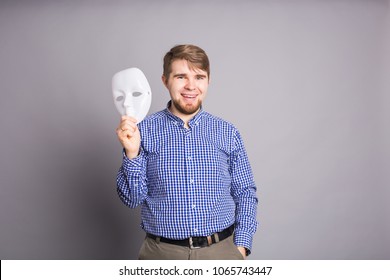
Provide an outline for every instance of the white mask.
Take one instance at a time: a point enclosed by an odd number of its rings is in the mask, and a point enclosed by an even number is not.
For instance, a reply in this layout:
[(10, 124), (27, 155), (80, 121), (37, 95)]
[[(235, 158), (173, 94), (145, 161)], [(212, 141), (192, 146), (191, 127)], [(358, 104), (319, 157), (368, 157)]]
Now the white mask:
[(151, 88), (143, 72), (137, 68), (128, 68), (115, 74), (112, 79), (112, 89), (115, 106), (120, 114), (134, 117), (137, 121), (137, 123), (141, 122), (148, 113), (151, 103)]

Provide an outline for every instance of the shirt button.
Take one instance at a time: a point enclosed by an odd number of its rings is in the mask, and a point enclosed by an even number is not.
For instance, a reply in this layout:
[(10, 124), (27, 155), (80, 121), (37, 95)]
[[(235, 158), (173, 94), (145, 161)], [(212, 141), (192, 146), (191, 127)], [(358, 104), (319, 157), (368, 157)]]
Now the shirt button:
[(198, 229), (196, 228), (195, 227), (194, 232), (198, 232)]
[(192, 206), (192, 209), (195, 209), (196, 207), (196, 205), (194, 203)]
[(192, 160), (192, 156), (188, 156), (188, 160)]
[(192, 180), (191, 178), (190, 183), (193, 184), (194, 182), (193, 178)]

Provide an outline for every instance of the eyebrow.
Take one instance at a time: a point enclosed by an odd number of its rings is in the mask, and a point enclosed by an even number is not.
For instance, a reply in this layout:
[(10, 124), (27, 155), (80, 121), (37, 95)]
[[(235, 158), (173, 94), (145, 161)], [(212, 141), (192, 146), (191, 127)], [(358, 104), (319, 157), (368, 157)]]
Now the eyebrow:
[(187, 74), (183, 73), (176, 73), (178, 74), (174, 74), (173, 77), (183, 76), (187, 76)]
[[(183, 73), (176, 73), (178, 74), (174, 74), (173, 77), (185, 76), (189, 76), (187, 74)], [(208, 76), (204, 74), (197, 74), (194, 76), (198, 77), (202, 77), (206, 78)]]

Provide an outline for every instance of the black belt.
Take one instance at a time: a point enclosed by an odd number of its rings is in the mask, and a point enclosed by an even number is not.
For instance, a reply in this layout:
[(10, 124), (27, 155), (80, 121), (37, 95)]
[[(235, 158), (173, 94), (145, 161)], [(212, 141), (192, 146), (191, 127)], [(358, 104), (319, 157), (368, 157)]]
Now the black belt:
[(180, 240), (169, 239), (167, 238), (161, 237), (148, 233), (145, 235), (149, 238), (152, 238), (158, 242), (162, 242), (181, 246), (190, 247), (191, 249), (198, 248), (206, 247), (211, 245), (212, 244), (217, 243), (231, 236), (234, 230), (234, 225), (233, 225), (220, 232), (215, 233), (209, 236), (207, 236), (191, 237), (186, 239)]

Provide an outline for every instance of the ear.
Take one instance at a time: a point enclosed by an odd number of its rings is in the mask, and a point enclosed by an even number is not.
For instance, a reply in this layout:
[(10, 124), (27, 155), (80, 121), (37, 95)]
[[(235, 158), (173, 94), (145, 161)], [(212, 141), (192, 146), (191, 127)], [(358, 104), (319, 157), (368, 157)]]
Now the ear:
[(166, 88), (167, 86), (168, 81), (164, 75), (161, 76), (162, 81), (165, 86)]

